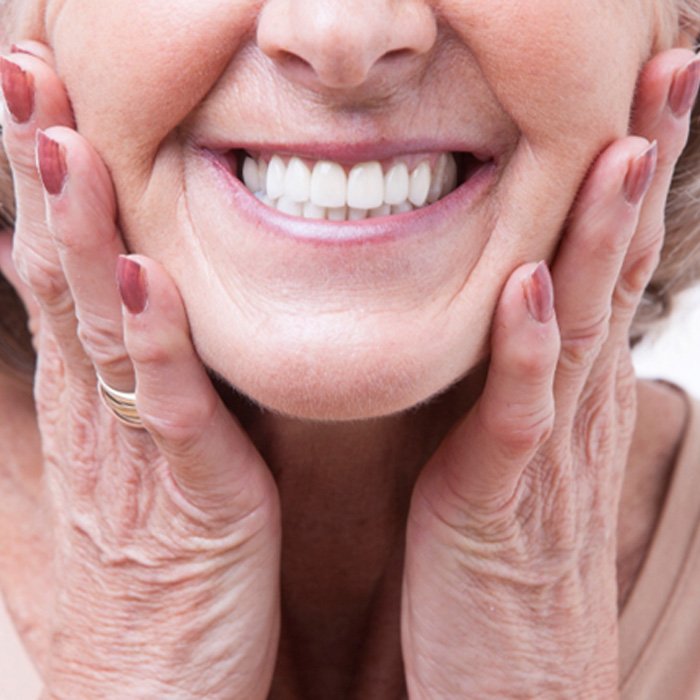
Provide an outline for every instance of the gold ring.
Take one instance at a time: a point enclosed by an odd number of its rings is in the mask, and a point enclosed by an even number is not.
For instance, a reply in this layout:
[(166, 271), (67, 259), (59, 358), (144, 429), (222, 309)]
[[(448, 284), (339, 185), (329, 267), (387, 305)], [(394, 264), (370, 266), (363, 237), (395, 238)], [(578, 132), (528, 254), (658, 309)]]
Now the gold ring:
[(116, 390), (111, 387), (98, 375), (98, 388), (100, 396), (104, 404), (113, 414), (118, 420), (129, 427), (142, 429), (144, 426), (139, 416), (136, 404), (136, 397), (135, 392), (124, 392)]

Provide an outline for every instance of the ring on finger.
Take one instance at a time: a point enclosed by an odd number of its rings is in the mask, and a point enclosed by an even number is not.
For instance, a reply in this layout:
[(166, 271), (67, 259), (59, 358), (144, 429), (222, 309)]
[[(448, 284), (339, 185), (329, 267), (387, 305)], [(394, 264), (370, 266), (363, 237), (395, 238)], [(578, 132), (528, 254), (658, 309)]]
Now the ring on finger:
[(98, 373), (98, 390), (103, 403), (120, 422), (132, 428), (143, 429), (144, 425), (142, 422), (137, 409), (135, 392), (125, 392), (114, 389), (105, 382)]

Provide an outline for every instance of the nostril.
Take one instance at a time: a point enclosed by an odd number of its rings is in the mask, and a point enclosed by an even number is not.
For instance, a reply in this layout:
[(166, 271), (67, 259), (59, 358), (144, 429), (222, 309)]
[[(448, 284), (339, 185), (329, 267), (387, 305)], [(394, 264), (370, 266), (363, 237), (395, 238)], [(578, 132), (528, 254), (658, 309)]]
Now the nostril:
[(389, 51), (382, 56), (382, 60), (389, 61), (399, 61), (406, 58), (413, 56), (414, 52), (411, 50), (406, 48)]
[(277, 59), (281, 64), (295, 68), (313, 69), (312, 68), (311, 64), (303, 58), (292, 52), (284, 50), (280, 50), (278, 54)]

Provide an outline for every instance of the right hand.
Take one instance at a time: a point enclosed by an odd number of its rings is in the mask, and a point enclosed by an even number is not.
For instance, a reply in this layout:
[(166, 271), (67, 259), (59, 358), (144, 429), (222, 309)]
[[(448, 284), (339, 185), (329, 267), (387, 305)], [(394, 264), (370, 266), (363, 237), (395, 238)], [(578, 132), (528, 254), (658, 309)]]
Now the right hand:
[[(46, 47), (31, 41), (21, 43), (30, 53), (13, 53), (3, 65), (4, 86), (13, 81), (34, 103), (11, 107), (21, 120), (4, 113), (4, 144), (15, 178), (18, 217), (14, 238), (14, 261), (21, 283), (17, 285), (31, 314), (38, 365), (35, 383), (36, 411), (42, 443), (46, 509), (52, 530), (52, 553), (45, 657), (41, 664), (48, 695), (62, 700), (90, 698), (266, 698), (276, 658), (279, 629), (280, 511), (275, 482), (259, 454), (218, 396), (193, 348), (184, 307), (171, 278), (155, 261), (135, 255), (119, 266), (122, 297), (115, 279), (118, 257), (127, 253), (116, 225), (116, 201), (108, 171), (95, 151), (74, 129), (70, 105)], [(138, 409), (145, 431), (120, 424), (97, 398), (97, 373), (116, 390), (136, 391)], [(40, 156), (45, 188), (35, 165), (35, 141), (38, 129), (47, 130)], [(4, 594), (10, 599), (22, 576), (2, 576)], [(61, 189), (59, 166), (63, 158), (68, 173)], [(21, 88), (22, 73), (29, 78), (28, 88)], [(47, 176), (53, 160), (53, 178)]]

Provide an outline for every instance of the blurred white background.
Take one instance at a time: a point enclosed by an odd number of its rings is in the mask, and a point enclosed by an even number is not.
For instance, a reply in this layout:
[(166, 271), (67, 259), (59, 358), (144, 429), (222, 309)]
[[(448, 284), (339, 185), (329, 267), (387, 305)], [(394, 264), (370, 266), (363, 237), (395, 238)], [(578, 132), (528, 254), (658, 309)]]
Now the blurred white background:
[(644, 339), (635, 350), (634, 356), (637, 373), (641, 376), (653, 378), (662, 378), (677, 383), (696, 397), (700, 399), (700, 285), (680, 295), (677, 307), (669, 323), (664, 325), (658, 332)]

